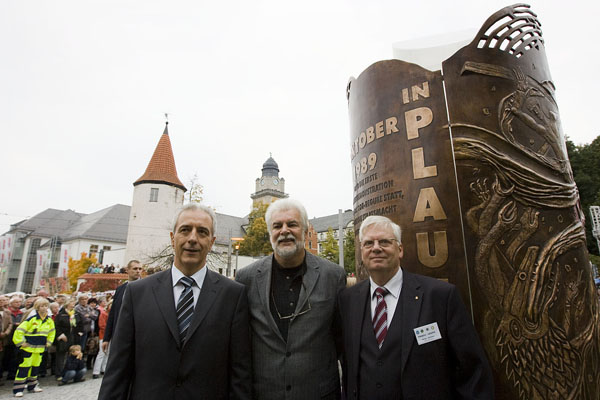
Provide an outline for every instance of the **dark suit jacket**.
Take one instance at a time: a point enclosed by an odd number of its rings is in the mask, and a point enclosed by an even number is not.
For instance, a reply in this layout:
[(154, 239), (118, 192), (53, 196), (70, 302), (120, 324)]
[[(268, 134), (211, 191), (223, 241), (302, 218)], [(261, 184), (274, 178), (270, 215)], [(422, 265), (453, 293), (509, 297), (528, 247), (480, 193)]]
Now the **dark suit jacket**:
[(107, 323), (104, 334), (103, 341), (108, 342), (113, 338), (114, 331), (122, 303), (123, 296), (128, 283), (126, 282), (116, 288), (110, 312), (108, 318)]
[(254, 382), (254, 397), (259, 400), (280, 400), (335, 399), (340, 397), (340, 383), (337, 359), (336, 340), (339, 335), (339, 322), (335, 318), (338, 314), (336, 308), (337, 294), (345, 287), (346, 277), (344, 269), (320, 257), (315, 256), (307, 252), (306, 257), (307, 269), (303, 277), (303, 284), (296, 307), (296, 313), (307, 310), (310, 303), (310, 310), (290, 320), (287, 342), (283, 339), (270, 310), (269, 299), (271, 295), (271, 276), (273, 256), (268, 256), (237, 271), (236, 280), (246, 285), (250, 307), (252, 338)]
[[(402, 307), (402, 318), (400, 326), (394, 318), (387, 335), (402, 335), (401, 374), (402, 391), (404, 400), (421, 399), (471, 399), (492, 400), (494, 396), (492, 372), (470, 318), (455, 286), (435, 279), (403, 271), (403, 283), (400, 297), (396, 310)], [(357, 398), (358, 388), (359, 355), (361, 346), (361, 330), (370, 295), (368, 279), (352, 287), (345, 290), (340, 294), (339, 303), (342, 321), (345, 352), (345, 392), (347, 400)], [(418, 345), (413, 329), (433, 322), (437, 322), (442, 338), (422, 345)]]
[(107, 367), (100, 391), (99, 400), (122, 399), (164, 400), (211, 399), (251, 399), (251, 363), (247, 299), (245, 287), (208, 269), (194, 312), (185, 343), (181, 346), (177, 325), (171, 271), (167, 270), (128, 284), (115, 333), (111, 342), (111, 349)]

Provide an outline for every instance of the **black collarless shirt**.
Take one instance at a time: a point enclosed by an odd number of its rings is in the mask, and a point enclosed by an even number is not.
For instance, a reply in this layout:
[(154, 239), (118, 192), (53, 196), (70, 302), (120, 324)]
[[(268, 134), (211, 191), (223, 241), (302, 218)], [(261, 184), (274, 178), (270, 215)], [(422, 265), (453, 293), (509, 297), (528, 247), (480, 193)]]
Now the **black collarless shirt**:
[(302, 279), (307, 267), (305, 258), (299, 266), (291, 268), (285, 268), (280, 265), (273, 255), (272, 266), (270, 300), (270, 307), (272, 315), (284, 340), (287, 342), (289, 324), (292, 318), (285, 318), (293, 315), (296, 309), (297, 304), (302, 286)]

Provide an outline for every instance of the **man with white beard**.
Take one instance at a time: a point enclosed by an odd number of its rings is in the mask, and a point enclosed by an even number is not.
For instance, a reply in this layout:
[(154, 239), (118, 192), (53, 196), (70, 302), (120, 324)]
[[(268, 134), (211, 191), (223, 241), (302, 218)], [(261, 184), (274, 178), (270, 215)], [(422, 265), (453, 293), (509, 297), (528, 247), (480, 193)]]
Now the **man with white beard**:
[(297, 200), (283, 199), (270, 204), (265, 217), (274, 253), (238, 271), (236, 277), (237, 281), (246, 285), (250, 310), (252, 340), (254, 397), (259, 400), (285, 400), (339, 399), (341, 395), (338, 363), (340, 331), (336, 303), (337, 294), (345, 287), (346, 279), (344, 269), (304, 250), (305, 236), (308, 230), (308, 220), (305, 208)]

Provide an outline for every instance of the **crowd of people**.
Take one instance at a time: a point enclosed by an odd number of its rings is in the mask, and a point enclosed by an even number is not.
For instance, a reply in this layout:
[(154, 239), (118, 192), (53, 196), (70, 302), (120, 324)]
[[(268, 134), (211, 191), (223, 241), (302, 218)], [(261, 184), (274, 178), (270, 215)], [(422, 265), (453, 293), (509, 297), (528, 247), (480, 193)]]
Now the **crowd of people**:
[(126, 273), (126, 268), (119, 265), (115, 266), (114, 264), (107, 265), (97, 264), (92, 264), (87, 268), (87, 273), (94, 274), (102, 274), (100, 273), (108, 274), (119, 273), (123, 274)]
[(45, 290), (41, 290), (35, 295), (24, 295), (20, 293), (9, 295), (0, 295), (0, 385), (12, 384), (15, 397), (22, 397), (25, 390), (34, 393), (43, 391), (37, 379), (51, 376), (58, 380), (59, 385), (83, 381), (86, 372), (93, 369), (93, 378), (97, 378), (104, 373), (107, 357), (100, 344), (103, 338), (112, 302), (111, 293), (78, 293), (71, 295), (61, 294), (51, 297)]

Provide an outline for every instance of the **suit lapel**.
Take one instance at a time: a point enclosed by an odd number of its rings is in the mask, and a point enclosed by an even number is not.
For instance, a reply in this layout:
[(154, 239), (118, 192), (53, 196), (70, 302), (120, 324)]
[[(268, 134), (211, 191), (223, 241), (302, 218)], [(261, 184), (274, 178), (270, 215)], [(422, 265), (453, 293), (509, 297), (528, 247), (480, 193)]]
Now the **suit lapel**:
[(307, 269), (303, 277), (303, 284), (301, 288), (298, 300), (295, 311), (296, 315), (306, 308), (304, 308), (307, 301), (315, 287), (319, 276), (319, 266), (312, 257), (310, 257), (308, 251), (306, 254), (306, 259)]
[(403, 282), (400, 299), (402, 306), (402, 345), (401, 370), (403, 371), (406, 365), (413, 343), (415, 342), (413, 329), (417, 327), (421, 307), (423, 300), (423, 290), (420, 289), (420, 285), (413, 275), (403, 270)]
[(177, 324), (177, 320), (175, 312), (175, 307), (172, 282), (170, 269), (161, 273), (153, 287), (153, 290), (158, 307), (175, 341), (179, 343), (179, 333)]
[(262, 309), (269, 326), (278, 337), (284, 342), (283, 338), (273, 318), (270, 307), (270, 298), (272, 266), (272, 256), (265, 258), (263, 263), (258, 267), (256, 279), (257, 290), (262, 304)]
[[(195, 307), (194, 314), (186, 335), (189, 340), (192, 336), (207, 314), (214, 302), (221, 288), (218, 281), (221, 279), (220, 275), (207, 269), (205, 278), (201, 288), (199, 297)], [(203, 268), (209, 268), (206, 264)]]
[[(353, 365), (359, 365), (360, 346), (362, 334), (362, 330), (364, 318), (366, 317), (370, 319), (370, 311), (368, 316), (364, 315), (371, 308), (367, 307), (370, 295), (370, 281), (367, 279), (360, 283), (359, 282), (358, 294), (357, 296), (353, 296), (351, 300), (353, 304), (349, 308), (349, 310), (356, 310), (352, 314), (351, 318), (353, 319), (351, 324), (352, 330), (351, 345), (354, 350), (352, 353), (353, 359)], [(354, 371), (358, 374), (358, 368)]]

